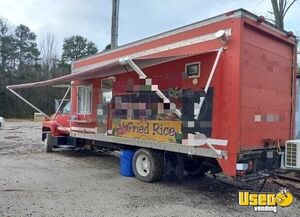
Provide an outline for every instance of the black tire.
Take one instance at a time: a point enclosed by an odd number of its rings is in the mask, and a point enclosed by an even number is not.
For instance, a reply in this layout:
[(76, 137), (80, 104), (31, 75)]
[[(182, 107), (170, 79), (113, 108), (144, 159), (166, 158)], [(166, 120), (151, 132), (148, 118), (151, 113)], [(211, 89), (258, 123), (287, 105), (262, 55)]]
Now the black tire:
[(49, 133), (46, 133), (46, 139), (44, 140), (45, 144), (45, 149), (46, 153), (50, 153), (53, 152), (53, 138), (51, 132), (47, 132)]
[[(162, 179), (164, 170), (163, 163), (163, 156), (161, 152), (148, 149), (141, 148), (136, 151), (133, 157), (132, 164), (133, 171), (136, 178), (140, 180), (141, 181), (150, 183), (153, 182), (158, 181)], [(145, 169), (144, 172), (141, 172), (140, 163), (144, 160), (142, 159), (146, 159), (149, 164), (146, 171)]]

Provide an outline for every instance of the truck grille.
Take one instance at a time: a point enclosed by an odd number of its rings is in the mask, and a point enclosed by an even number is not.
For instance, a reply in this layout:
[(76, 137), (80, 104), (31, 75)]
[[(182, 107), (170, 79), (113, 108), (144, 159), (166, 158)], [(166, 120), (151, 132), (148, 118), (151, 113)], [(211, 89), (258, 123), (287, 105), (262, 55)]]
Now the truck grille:
[(297, 166), (297, 144), (293, 143), (287, 143), (286, 146), (286, 166), (295, 167)]

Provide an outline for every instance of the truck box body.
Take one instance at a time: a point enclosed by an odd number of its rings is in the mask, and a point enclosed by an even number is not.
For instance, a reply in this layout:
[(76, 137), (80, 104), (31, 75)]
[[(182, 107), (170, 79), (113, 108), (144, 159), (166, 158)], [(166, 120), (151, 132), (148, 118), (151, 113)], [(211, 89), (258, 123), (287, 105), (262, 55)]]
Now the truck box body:
[[(185, 41), (198, 36), (212, 34), (222, 29), (230, 32), (228, 43), (221, 56), (210, 86), (213, 91), (211, 120), (206, 120), (206, 124), (211, 125), (211, 135), (206, 135), (213, 138), (227, 139), (229, 145), (225, 148), (228, 152), (228, 160), (219, 160), (224, 172), (231, 175), (236, 175), (236, 165), (238, 154), (244, 151), (264, 149), (268, 146), (272, 148), (272, 144), (266, 144), (266, 140), (277, 141), (285, 141), (291, 137), (293, 118), (293, 103), (295, 52), (295, 39), (290, 37), (268, 25), (256, 21), (253, 16), (242, 10), (238, 10), (198, 23), (156, 36), (101, 54), (77, 61), (73, 65), (73, 71), (101, 62), (134, 54), (167, 45)], [(181, 58), (144, 68), (144, 73), (152, 79), (152, 84), (156, 84), (163, 92), (175, 87), (196, 92), (203, 90), (216, 57), (216, 51), (221, 45), (220, 40), (209, 40), (198, 43), (156, 53), (154, 58), (177, 56)], [(128, 93), (128, 86), (140, 84), (138, 75), (130, 68), (128, 72), (115, 72), (115, 80), (112, 93), (114, 96)], [(93, 83), (93, 105), (91, 114), (77, 117), (80, 119), (97, 120), (97, 104), (101, 103), (101, 92), (100, 87), (102, 78), (85, 81)], [(184, 78), (185, 64), (201, 62), (200, 76), (196, 84), (192, 84), (195, 78)], [(92, 127), (96, 133), (97, 123), (85, 123), (71, 122), (71, 127), (87, 128)], [(77, 101), (73, 98), (72, 113), (76, 114)], [(72, 96), (76, 95), (76, 85), (72, 89)], [(113, 124), (108, 122), (108, 130)], [(114, 118), (109, 117), (109, 122)]]
[[(201, 155), (200, 150), (211, 150), (210, 145), (192, 146), (184, 150), (180, 147), (185, 145), (183, 141), (196, 133), (204, 134), (208, 138), (227, 141), (227, 144), (213, 144), (214, 149), (223, 151), (226, 155), (216, 159), (225, 175), (237, 176), (237, 163), (257, 164), (257, 170), (264, 169), (270, 159), (279, 160), (278, 151), (285, 141), (292, 138), (293, 126), (296, 53), (296, 40), (294, 36), (278, 30), (270, 23), (262, 22), (260, 18), (242, 9), (231, 12), (202, 21), (117, 48), (75, 61), (72, 65), (72, 74), (56, 82), (72, 80), (71, 95), (71, 107), (70, 136), (79, 138), (109, 142), (119, 141), (117, 137), (127, 137), (126, 144), (135, 146), (151, 144), (145, 147), (184, 153)], [(174, 115), (174, 111), (167, 106), (168, 102), (154, 94), (158, 88), (182, 114), (181, 118)], [(199, 117), (195, 119), (193, 113), (200, 98), (206, 96), (202, 105)], [(124, 64), (128, 59), (133, 60), (147, 77), (143, 78), (132, 65)], [(215, 35), (221, 29), (225, 34), (225, 41)], [(189, 64), (191, 70), (197, 69), (199, 74), (188, 76)], [(162, 115), (158, 113), (160, 109), (167, 111)], [(203, 91), (208, 83), (209, 85), (207, 92)], [(85, 102), (90, 97), (92, 103)], [(163, 149), (158, 146), (164, 142)], [(211, 83), (208, 82), (211, 75)]]

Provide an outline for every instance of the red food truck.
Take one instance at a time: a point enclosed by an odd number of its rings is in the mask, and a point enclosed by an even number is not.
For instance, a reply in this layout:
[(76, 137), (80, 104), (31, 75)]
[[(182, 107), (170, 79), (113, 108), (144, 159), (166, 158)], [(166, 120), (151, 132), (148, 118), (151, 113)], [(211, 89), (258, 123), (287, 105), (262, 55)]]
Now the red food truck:
[(73, 62), (71, 74), (50, 80), (27, 84), (7, 86), (16, 95), (16, 89), (68, 83), (71, 97), (69, 114), (56, 114), (43, 123), (43, 138), (46, 142), (48, 151), (60, 147), (82, 147), (86, 146), (116, 150), (134, 150), (132, 165), (135, 176), (142, 181), (151, 182), (161, 179), (165, 171), (172, 170), (182, 175), (184, 170), (191, 174), (203, 174), (209, 170), (213, 173), (221, 172), (231, 177), (250, 179), (264, 176), (264, 172), (280, 167), (280, 163), (285, 141), (293, 138), (294, 108), (296, 65), (296, 39), (291, 32), (280, 31), (264, 19), (242, 9), (239, 9), (198, 22), (84, 58)]

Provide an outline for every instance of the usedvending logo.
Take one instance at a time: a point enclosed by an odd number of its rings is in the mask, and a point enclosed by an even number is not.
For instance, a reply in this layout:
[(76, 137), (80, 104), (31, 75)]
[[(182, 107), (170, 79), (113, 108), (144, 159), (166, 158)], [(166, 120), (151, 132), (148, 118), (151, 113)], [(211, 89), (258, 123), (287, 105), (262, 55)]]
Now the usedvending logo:
[(278, 212), (278, 207), (286, 207), (290, 206), (293, 202), (294, 198), (293, 194), (286, 189), (282, 189), (280, 192), (276, 193), (258, 192), (260, 193), (245, 191), (239, 191), (239, 205), (242, 206), (252, 206), (255, 212), (271, 212), (275, 213)]

